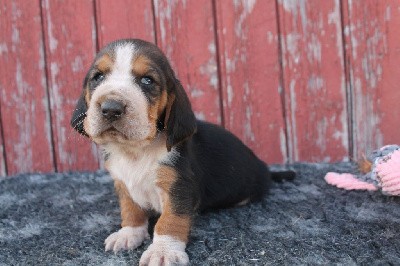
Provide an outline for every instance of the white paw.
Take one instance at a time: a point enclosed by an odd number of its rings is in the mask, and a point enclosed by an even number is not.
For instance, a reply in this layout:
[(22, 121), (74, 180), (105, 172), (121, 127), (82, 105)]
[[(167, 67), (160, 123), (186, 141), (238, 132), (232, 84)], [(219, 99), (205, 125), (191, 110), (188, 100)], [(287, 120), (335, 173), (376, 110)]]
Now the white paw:
[(184, 242), (177, 240), (170, 236), (159, 236), (155, 234), (153, 242), (143, 254), (140, 260), (140, 266), (146, 266), (144, 265), (153, 266), (176, 265), (189, 265), (189, 258), (185, 250), (186, 245)]
[(131, 227), (129, 226), (121, 228), (120, 230), (108, 236), (104, 243), (105, 243), (105, 251), (113, 250), (115, 253), (121, 250), (135, 249), (137, 247), (141, 245), (144, 240), (150, 238), (147, 229), (147, 223), (146, 225), (137, 227)]

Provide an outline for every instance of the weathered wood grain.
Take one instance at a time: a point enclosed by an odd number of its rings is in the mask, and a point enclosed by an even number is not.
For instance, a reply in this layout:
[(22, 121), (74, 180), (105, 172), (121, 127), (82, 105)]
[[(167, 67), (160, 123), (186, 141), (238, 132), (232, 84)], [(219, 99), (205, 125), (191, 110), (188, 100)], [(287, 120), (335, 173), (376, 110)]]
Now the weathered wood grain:
[(354, 1), (347, 0), (305, 1), (281, 0), (272, 1), (256, 0), (189, 0), (181, 1), (159, 0), (61, 0), (15, 1), (0, 0), (0, 177), (23, 172), (42, 172), (97, 169), (99, 165), (98, 150), (93, 144), (70, 128), (69, 121), (81, 88), (84, 75), (91, 63), (97, 49), (116, 39), (125, 38), (139, 38), (154, 42), (166, 53), (190, 97), (197, 117), (222, 125), (237, 135), (264, 160), (275, 163), (290, 161), (338, 161), (358, 158), (385, 144), (400, 143), (400, 136), (397, 131), (400, 120), (400, 108), (395, 107), (400, 100), (400, 67), (400, 2), (395, 0), (376, 0)]
[(153, 10), (151, 0), (135, 1), (137, 0), (96, 0), (96, 20), (98, 32), (98, 43), (100, 48), (112, 41), (125, 38), (138, 38), (153, 42), (155, 41)]
[(155, 0), (154, 5), (156, 22), (157, 44), (165, 53), (170, 60), (172, 65), (190, 98), (195, 113), (198, 118), (207, 120), (216, 123), (221, 123), (221, 119), (219, 89), (216, 48), (212, 3), (210, 0), (197, 0), (177, 1)]
[[(7, 173), (5, 158), (5, 151), (3, 141), (2, 129), (1, 120), (0, 123), (0, 178), (3, 177), (4, 177), (8, 174)], [(0, 114), (1, 116), (1, 111)]]
[(368, 154), (373, 150), (387, 144), (400, 144), (400, 136), (398, 132), (400, 121), (400, 109), (397, 105), (400, 101), (400, 70), (399, 66), (400, 58), (400, 2), (391, 0), (367, 0), (365, 1), (343, 1), (344, 30), (346, 42), (346, 59), (348, 70), (348, 77), (352, 100), (352, 123), (351, 127), (353, 139), (353, 156), (358, 159), (364, 154)]
[(342, 38), (340, 0), (314, 1), (300, 1), (278, 0), (278, 7), (282, 54), (283, 83), (285, 97), (286, 119), (288, 137), (289, 157), (294, 161), (324, 161), (329, 162), (347, 160), (349, 151), (348, 119), (343, 51), (343, 42)]
[(260, 158), (269, 162), (280, 163), (286, 161), (286, 142), (282, 103), (280, 95), (278, 45), (275, 1), (244, 1), (215, 1), (217, 22), (218, 44), (223, 101), (223, 106), (225, 126), (242, 139), (245, 143), (251, 147)]
[(75, 1), (45, 0), (41, 2), (42, 4), (42, 10), (44, 25), (48, 81), (49, 87), (50, 101), (52, 113), (52, 126), (54, 137), (57, 171), (78, 170), (93, 170), (98, 168), (97, 149), (89, 140), (81, 136), (70, 127), (69, 122), (77, 100), (82, 90), (82, 81), (86, 71), (89, 67), (95, 54), (96, 46), (96, 30), (94, 18), (93, 2), (89, 0)]
[(2, 128), (5, 142), (3, 147), (0, 147), (0, 176), (5, 170), (3, 154), (1, 150), (4, 148), (6, 152), (8, 175), (24, 172), (49, 172), (54, 171), (53, 151), (50, 124), (50, 114), (46, 89), (44, 54), (41, 26), (40, 6), (38, 1), (29, 1), (18, 0), (14, 1), (0, 1), (0, 63), (1, 67), (0, 84), (1, 97), (0, 99)]

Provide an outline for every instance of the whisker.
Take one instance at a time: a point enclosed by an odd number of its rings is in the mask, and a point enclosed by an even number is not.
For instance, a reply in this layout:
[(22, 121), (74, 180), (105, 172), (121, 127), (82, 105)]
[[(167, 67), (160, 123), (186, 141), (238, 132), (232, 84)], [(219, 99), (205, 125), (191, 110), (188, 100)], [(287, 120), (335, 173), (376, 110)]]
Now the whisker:
[(84, 116), (88, 115), (87, 114), (87, 112), (85, 112), (80, 114), (70, 123), (73, 123), (78, 120)]
[(80, 121), (76, 124), (75, 125), (73, 128), (75, 129), (82, 124), (83, 124), (84, 120), (83, 120), (81, 121)]

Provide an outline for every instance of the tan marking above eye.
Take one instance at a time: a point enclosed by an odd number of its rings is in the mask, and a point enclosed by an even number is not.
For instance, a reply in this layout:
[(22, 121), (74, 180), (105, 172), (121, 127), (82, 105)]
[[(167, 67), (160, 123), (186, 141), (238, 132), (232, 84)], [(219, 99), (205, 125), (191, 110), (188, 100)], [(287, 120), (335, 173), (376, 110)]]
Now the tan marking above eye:
[(140, 55), (134, 59), (132, 63), (132, 72), (135, 77), (145, 77), (147, 76), (153, 79), (156, 83), (160, 83), (160, 78), (157, 73), (151, 65), (152, 65), (152, 61), (147, 56), (143, 55)]
[(103, 73), (107, 73), (110, 72), (113, 64), (113, 61), (109, 54), (104, 54), (103, 56), (96, 61), (95, 65), (98, 70)]
[(150, 69), (150, 59), (144, 55), (140, 55), (134, 59), (132, 63), (132, 70), (133, 74), (137, 77), (146, 76)]

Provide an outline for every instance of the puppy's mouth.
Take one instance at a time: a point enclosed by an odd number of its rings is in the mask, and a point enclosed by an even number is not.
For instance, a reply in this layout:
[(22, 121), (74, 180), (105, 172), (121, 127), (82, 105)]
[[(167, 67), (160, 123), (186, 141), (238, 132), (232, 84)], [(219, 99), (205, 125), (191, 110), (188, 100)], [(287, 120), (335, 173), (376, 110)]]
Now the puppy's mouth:
[(118, 130), (113, 126), (110, 127), (102, 132), (100, 135), (100, 136), (105, 137), (105, 136), (114, 137), (122, 137), (124, 139), (128, 139), (128, 138), (125, 134)]
[(125, 143), (126, 141), (133, 142), (131, 141), (138, 142), (148, 140), (150, 129), (148, 125), (143, 125), (139, 124), (135, 125), (135, 123), (130, 123), (127, 126), (126, 123), (114, 123), (116, 122), (108, 124), (104, 124), (98, 129), (97, 134), (93, 134), (92, 137), (93, 140), (101, 142), (107, 141), (108, 142), (121, 142)]
[(110, 121), (97, 113), (91, 114), (90, 112), (86, 119), (85, 124), (85, 128), (92, 140), (99, 144), (103, 143), (114, 142), (120, 142), (125, 143), (126, 141), (133, 142), (131, 141), (137, 142), (141, 141), (146, 140), (150, 133), (152, 133), (153, 125), (146, 121), (142, 121), (139, 117), (135, 117), (135, 115), (130, 113), (125, 114), (124, 116), (114, 121)]

